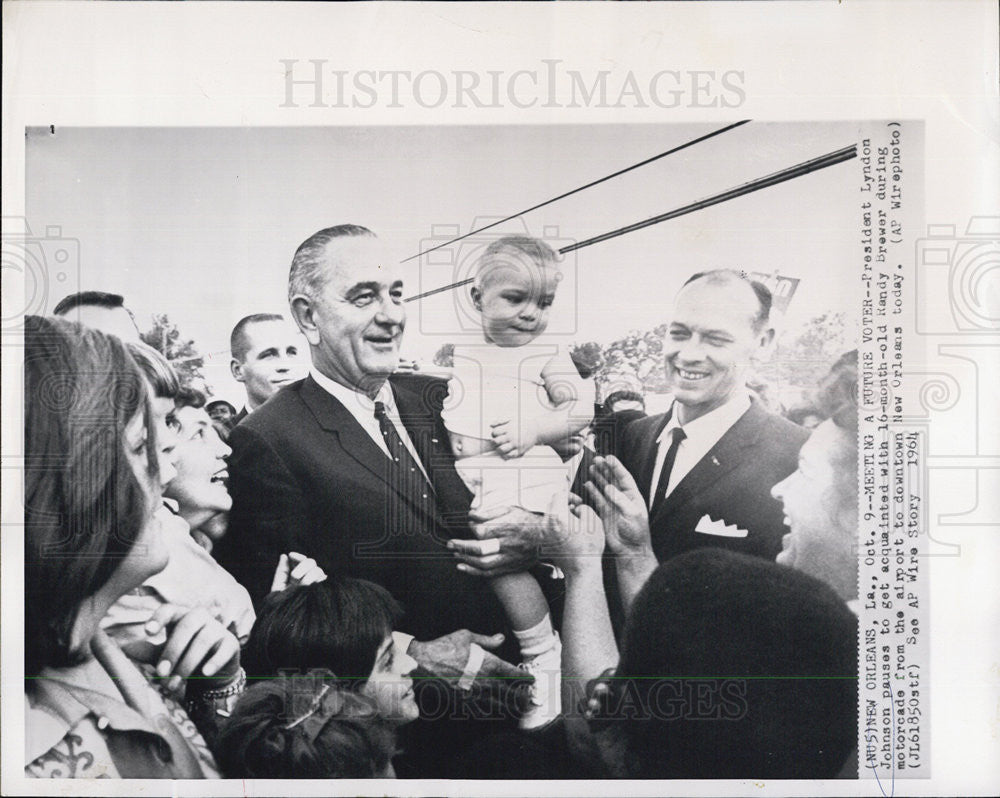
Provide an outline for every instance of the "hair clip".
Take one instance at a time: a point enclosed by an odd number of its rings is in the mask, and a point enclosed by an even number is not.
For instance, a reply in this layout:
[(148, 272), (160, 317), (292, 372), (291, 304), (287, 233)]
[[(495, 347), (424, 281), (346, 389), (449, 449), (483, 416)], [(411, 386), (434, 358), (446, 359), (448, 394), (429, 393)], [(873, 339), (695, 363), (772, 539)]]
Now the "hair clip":
[(324, 685), (322, 689), (312, 702), (309, 709), (305, 714), (284, 726), (284, 730), (290, 730), (301, 724), (316, 713), (321, 707), (323, 699), (330, 689), (330, 685)]

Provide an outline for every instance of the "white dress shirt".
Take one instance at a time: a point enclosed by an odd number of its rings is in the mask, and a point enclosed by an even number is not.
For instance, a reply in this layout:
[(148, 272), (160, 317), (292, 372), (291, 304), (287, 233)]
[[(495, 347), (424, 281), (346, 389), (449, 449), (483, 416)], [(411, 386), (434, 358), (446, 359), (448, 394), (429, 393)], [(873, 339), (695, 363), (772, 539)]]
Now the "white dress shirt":
[(657, 439), (658, 449), (649, 492), (649, 508), (651, 509), (656, 498), (655, 493), (672, 438), (672, 429), (681, 427), (686, 436), (679, 445), (665, 495), (669, 496), (681, 481), (745, 413), (752, 404), (747, 391), (737, 391), (727, 402), (718, 408), (686, 424), (680, 425), (677, 401), (672, 407), (670, 419)]
[(400, 419), (391, 386), (388, 381), (384, 382), (374, 398), (340, 384), (314, 369), (310, 369), (310, 374), (320, 387), (340, 402), (354, 417), (365, 432), (387, 457), (391, 457), (377, 419), (374, 414), (375, 402), (379, 401), (383, 403), (387, 417), (395, 427), (397, 433), (410, 454), (428, 480), (426, 469), (414, 447), (408, 432)]

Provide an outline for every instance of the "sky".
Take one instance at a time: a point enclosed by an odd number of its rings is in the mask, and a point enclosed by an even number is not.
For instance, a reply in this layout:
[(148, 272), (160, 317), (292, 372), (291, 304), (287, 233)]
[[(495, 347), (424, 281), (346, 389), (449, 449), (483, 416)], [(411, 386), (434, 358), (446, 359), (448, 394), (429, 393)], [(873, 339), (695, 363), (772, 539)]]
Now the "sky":
[[(287, 271), (296, 247), (317, 229), (348, 222), (367, 226), (389, 242), (401, 259), (486, 222), (512, 214), (722, 127), (717, 124), (254, 128), (29, 128), (27, 143), (27, 222), (35, 238), (60, 236), (78, 241), (79, 265), (67, 282), (47, 288), (46, 311), (70, 291), (91, 289), (122, 293), (144, 330), (152, 313), (165, 312), (206, 356), (205, 377), (217, 396), (242, 403), (242, 388), (229, 377), (228, 337), (234, 323), (249, 312), (286, 312)], [(856, 313), (860, 215), (860, 163), (854, 160), (567, 255), (549, 331), (564, 340), (610, 342), (632, 330), (645, 330), (665, 321), (676, 289), (694, 272), (719, 266), (786, 275), (802, 279), (783, 325), (790, 329), (825, 311)], [(406, 294), (441, 286), (467, 273), (477, 249), (495, 232), (525, 231), (563, 246), (667, 211), (860, 141), (863, 123), (750, 123), (468, 239), (465, 245), (407, 263)], [(403, 355), (428, 361), (441, 345), (476, 334), (461, 289), (409, 303)]]

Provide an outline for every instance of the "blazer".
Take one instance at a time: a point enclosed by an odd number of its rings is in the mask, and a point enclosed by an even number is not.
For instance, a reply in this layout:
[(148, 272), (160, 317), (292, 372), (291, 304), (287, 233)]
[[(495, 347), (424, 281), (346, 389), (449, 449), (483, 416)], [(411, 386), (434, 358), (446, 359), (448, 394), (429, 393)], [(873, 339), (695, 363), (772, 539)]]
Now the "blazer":
[(382, 584), (404, 607), (405, 616), (400, 628), (424, 641), (464, 628), (488, 635), (504, 629), (504, 615), (486, 580), (461, 574), (445, 542), (452, 537), (470, 537), (467, 516), (471, 495), (454, 471), (454, 460), (440, 414), (447, 382), (430, 376), (406, 374), (390, 377), (399, 414), (436, 488), (443, 488), (439, 479), (450, 475), (463, 493), (433, 489), (424, 478), (400, 479), (399, 470), (339, 401), (309, 377), (285, 387), (233, 429), (230, 439), (229, 485), (233, 500), (229, 530), (216, 549), (219, 561), (248, 589), (256, 605), (267, 594), (280, 554), (295, 551), (313, 558), (331, 576), (340, 573)]
[[(784, 525), (781, 503), (770, 495), (771, 488), (796, 469), (799, 450), (808, 436), (808, 431), (767, 411), (754, 399), (749, 410), (736, 422), (654, 510), (650, 522), (653, 550), (661, 562), (680, 553), (703, 547), (716, 547), (772, 559), (782, 550), (782, 536), (790, 530)], [(669, 413), (636, 420), (625, 428), (618, 454), (619, 458), (635, 479), (648, 505), (651, 475), (658, 447), (657, 439), (669, 420)], [(736, 526), (728, 536), (710, 533), (708, 520)]]

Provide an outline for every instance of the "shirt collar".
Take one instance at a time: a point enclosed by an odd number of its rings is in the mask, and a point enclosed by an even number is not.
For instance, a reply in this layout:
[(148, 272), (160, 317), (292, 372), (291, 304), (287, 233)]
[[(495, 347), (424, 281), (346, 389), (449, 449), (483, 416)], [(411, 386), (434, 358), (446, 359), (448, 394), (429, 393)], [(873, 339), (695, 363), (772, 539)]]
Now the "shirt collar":
[(374, 401), (381, 401), (386, 409), (387, 413), (395, 410), (395, 403), (391, 387), (387, 380), (383, 383), (374, 399), (363, 393), (343, 385), (321, 373), (312, 367), (309, 373), (319, 386), (353, 412), (359, 407), (370, 413), (374, 413)]
[(89, 715), (106, 720), (108, 726), (118, 731), (130, 731), (137, 730), (159, 735), (149, 722), (122, 700), (114, 681), (117, 675), (106, 671), (94, 657), (76, 666), (58, 669), (46, 668), (35, 680), (25, 699), (25, 761), (30, 763), (59, 743), (67, 733)]
[(748, 391), (735, 391), (726, 403), (698, 418), (683, 425), (679, 422), (676, 399), (672, 407), (669, 420), (657, 439), (658, 443), (667, 438), (675, 427), (682, 427), (687, 438), (713, 435), (717, 439), (737, 421), (752, 406)]

